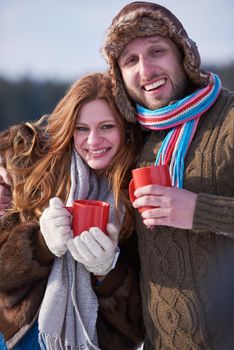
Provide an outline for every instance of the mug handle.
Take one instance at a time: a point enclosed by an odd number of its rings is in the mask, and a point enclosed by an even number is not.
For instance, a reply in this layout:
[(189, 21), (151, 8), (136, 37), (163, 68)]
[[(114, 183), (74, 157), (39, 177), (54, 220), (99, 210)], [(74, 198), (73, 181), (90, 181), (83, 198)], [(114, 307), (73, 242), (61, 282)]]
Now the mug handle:
[(73, 206), (69, 207), (68, 206), (64, 206), (64, 207), (69, 213), (73, 215)]
[(129, 184), (129, 196), (132, 203), (137, 197), (134, 196), (135, 188), (134, 183), (134, 179), (131, 179), (130, 183)]

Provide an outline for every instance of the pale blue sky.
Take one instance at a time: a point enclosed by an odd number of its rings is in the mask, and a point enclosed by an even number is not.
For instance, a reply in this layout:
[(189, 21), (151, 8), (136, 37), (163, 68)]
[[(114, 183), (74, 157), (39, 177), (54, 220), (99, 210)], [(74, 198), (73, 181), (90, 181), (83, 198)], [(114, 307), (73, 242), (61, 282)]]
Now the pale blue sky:
[[(0, 76), (15, 78), (26, 76), (41, 79), (74, 80), (82, 74), (93, 71), (104, 70), (106, 66), (104, 60), (100, 55), (99, 49), (104, 37), (105, 31), (110, 24), (112, 19), (123, 6), (130, 1), (123, 0), (17, 0), (0, 0)], [(158, 2), (173, 11), (184, 25), (191, 38), (197, 43), (204, 63), (227, 63), (234, 60), (234, 27), (233, 23), (234, 5), (234, 0), (159, 0)]]

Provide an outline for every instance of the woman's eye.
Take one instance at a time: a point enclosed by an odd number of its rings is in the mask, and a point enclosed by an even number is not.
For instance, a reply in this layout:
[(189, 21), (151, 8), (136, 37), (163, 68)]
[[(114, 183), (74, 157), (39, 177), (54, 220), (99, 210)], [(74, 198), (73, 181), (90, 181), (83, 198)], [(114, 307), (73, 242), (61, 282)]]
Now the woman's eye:
[(103, 131), (104, 130), (108, 130), (113, 128), (115, 126), (112, 124), (106, 124), (102, 126)]
[(88, 128), (83, 126), (76, 126), (76, 130), (79, 131), (83, 132), (88, 131)]

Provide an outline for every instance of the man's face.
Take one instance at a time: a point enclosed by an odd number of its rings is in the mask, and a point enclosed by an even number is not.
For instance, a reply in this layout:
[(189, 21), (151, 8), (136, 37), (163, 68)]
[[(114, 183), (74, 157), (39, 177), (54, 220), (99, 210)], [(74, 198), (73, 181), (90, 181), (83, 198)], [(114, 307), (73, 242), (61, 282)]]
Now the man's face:
[(131, 99), (151, 110), (161, 108), (178, 99), (184, 96), (188, 87), (188, 79), (182, 66), (182, 53), (175, 43), (170, 38), (158, 36), (134, 39), (126, 46), (119, 59), (118, 62), (126, 88)]

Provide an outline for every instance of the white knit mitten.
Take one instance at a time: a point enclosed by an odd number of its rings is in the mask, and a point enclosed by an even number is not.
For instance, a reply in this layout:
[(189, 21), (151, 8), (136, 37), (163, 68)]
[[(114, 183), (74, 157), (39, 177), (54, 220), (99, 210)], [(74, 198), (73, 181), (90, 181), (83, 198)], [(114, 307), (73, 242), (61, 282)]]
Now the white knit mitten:
[(119, 253), (119, 249), (117, 246), (118, 240), (118, 236), (119, 232), (115, 225), (108, 223), (107, 228), (108, 236), (102, 232), (99, 228), (95, 227), (90, 228), (88, 231), (85, 231), (80, 235), (68, 241), (67, 244), (68, 248), (72, 255), (75, 260), (83, 264), (88, 271), (96, 275), (104, 275), (108, 273), (114, 266), (118, 257)]
[(44, 210), (40, 219), (40, 229), (46, 243), (46, 244), (51, 252), (58, 257), (59, 257), (65, 254), (67, 250), (67, 241), (71, 239), (73, 235), (72, 228), (71, 230), (72, 217), (70, 213), (65, 209), (62, 201), (58, 198), (55, 197), (51, 199), (50, 198), (49, 207)]

